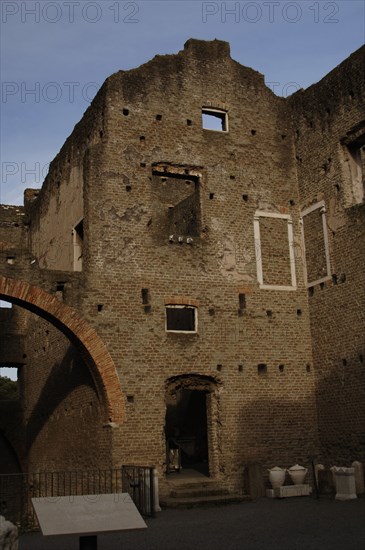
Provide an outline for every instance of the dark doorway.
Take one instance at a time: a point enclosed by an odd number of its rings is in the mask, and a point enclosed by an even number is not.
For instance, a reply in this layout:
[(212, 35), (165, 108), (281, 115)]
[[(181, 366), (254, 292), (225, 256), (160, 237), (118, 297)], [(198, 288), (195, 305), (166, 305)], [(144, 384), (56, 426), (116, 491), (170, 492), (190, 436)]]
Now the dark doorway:
[(197, 470), (205, 475), (209, 475), (208, 452), (207, 423), (207, 413), (206, 392), (199, 390), (191, 390), (181, 388), (168, 398), (167, 402), (166, 419), (166, 424), (165, 428), (168, 448), (168, 463), (178, 455), (178, 460), (175, 459), (173, 467), (169, 469), (170, 472), (181, 468), (186, 469), (188, 468)]

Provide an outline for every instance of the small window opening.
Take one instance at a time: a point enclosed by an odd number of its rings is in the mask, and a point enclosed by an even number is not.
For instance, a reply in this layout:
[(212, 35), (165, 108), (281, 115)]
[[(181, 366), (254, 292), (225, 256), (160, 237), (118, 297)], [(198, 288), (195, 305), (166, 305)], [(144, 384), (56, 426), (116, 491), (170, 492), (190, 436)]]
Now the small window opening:
[(144, 142), (145, 141), (145, 137), (146, 136), (142, 135), (140, 137), (140, 142)]
[(246, 308), (246, 297), (244, 293), (239, 293), (239, 297), (238, 295), (239, 301), (239, 308), (238, 312), (239, 316), (242, 316)]
[(251, 135), (254, 135), (252, 136), (256, 135), (256, 130), (254, 129), (251, 130)]
[(257, 370), (259, 375), (265, 375), (267, 372), (267, 365), (265, 364), (258, 364)]
[(103, 304), (98, 304), (97, 307), (97, 311), (100, 312), (103, 310)]
[(266, 311), (267, 316), (268, 318), (272, 318), (273, 314), (272, 310), (270, 309)]
[(342, 364), (345, 368), (347, 365), (347, 361), (344, 357), (342, 360)]
[(294, 206), (295, 205), (295, 201), (291, 199), (289, 202), (290, 206)]
[(284, 372), (284, 365), (282, 364), (279, 365), (279, 370), (281, 373)]
[(214, 199), (214, 193), (210, 193), (209, 195), (209, 199), (212, 200)]
[(146, 163), (142, 162), (140, 163), (140, 167), (144, 168), (145, 166), (146, 168)]
[(134, 403), (134, 395), (127, 395), (127, 402), (130, 403)]
[(360, 363), (363, 363), (364, 362), (364, 358), (362, 354), (359, 354), (359, 359)]
[(56, 285), (56, 292), (63, 292), (65, 287), (65, 283), (63, 282), (57, 282)]
[(244, 202), (248, 202), (249, 198), (247, 194), (243, 194), (245, 195), (242, 195), (242, 198)]
[(302, 310), (301, 309), (297, 309), (297, 315), (299, 318), (302, 314)]
[(216, 368), (218, 372), (221, 372), (223, 368), (223, 365), (222, 364), (218, 364)]
[(123, 108), (123, 114), (124, 116), (128, 116), (129, 114), (129, 109), (125, 108)]
[(202, 110), (202, 115), (203, 129), (219, 131), (224, 132), (228, 132), (228, 121), (227, 112), (216, 109), (204, 108)]
[(132, 186), (130, 185), (126, 185), (126, 190), (127, 192), (131, 192), (132, 188)]
[(173, 332), (197, 332), (197, 312), (196, 308), (191, 306), (175, 305), (167, 305), (166, 308), (166, 330)]
[(149, 289), (147, 288), (142, 288), (141, 292), (142, 300), (142, 304), (144, 305), (148, 305), (150, 302), (150, 296)]
[(235, 180), (235, 176), (234, 175), (230, 175), (230, 179), (233, 180)]
[(190, 126), (192, 125), (192, 120), (188, 119), (187, 120), (187, 125)]
[(162, 115), (161, 114), (157, 114), (155, 118), (156, 118), (157, 121), (161, 121), (162, 119)]
[(239, 372), (243, 372), (243, 365), (241, 364), (239, 365), (238, 366), (238, 370)]
[(310, 364), (307, 364), (306, 367), (306, 371), (309, 373), (311, 371), (311, 367)]

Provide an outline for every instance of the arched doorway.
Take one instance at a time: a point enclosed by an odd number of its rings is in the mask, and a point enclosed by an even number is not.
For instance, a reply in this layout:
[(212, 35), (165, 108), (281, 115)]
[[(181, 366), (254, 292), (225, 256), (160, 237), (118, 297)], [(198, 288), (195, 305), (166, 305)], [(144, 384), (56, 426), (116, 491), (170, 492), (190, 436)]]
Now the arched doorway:
[(211, 377), (197, 374), (186, 374), (171, 378), (166, 381), (166, 409), (165, 424), (167, 473), (179, 472), (183, 470), (193, 470), (210, 477), (216, 477), (218, 470), (219, 455), (217, 454), (219, 433), (218, 405), (220, 382)]
[(115, 365), (106, 347), (94, 329), (83, 319), (79, 315), (76, 310), (66, 305), (56, 297), (49, 294), (40, 288), (31, 285), (24, 281), (0, 276), (0, 298), (22, 307), (47, 320), (62, 332), (78, 350), (88, 366), (92, 376), (104, 409), (104, 421), (118, 423), (122, 421), (124, 409), (124, 399)]

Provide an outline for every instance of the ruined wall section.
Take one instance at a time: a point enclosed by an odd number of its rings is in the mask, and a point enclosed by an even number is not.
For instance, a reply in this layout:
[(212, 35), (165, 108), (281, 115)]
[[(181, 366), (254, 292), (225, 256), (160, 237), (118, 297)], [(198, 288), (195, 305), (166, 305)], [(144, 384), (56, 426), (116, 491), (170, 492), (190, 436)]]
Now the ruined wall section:
[(89, 159), (93, 156), (93, 152), (99, 149), (103, 139), (104, 127), (103, 116), (104, 90), (102, 87), (79, 123), (75, 127), (59, 153), (50, 164), (49, 172), (37, 197), (28, 203), (31, 218), (30, 237), (30, 246), (33, 253), (38, 259), (40, 267), (53, 270), (78, 271), (82, 270), (82, 258), (84, 251), (85, 242), (81, 242), (84, 236), (84, 224), (79, 225), (84, 217), (84, 187), (88, 179), (89, 169)]
[[(347, 463), (361, 459), (365, 446), (363, 431), (365, 419), (364, 361), (365, 353), (365, 274), (363, 270), (365, 242), (365, 207), (363, 202), (365, 174), (363, 161), (365, 140), (365, 87), (364, 78), (365, 48), (361, 48), (319, 82), (306, 90), (298, 92), (289, 99), (295, 129), (299, 188), (306, 248), (312, 340), (316, 373), (318, 414), (324, 461)], [(327, 233), (327, 244), (323, 232)]]
[(103, 427), (103, 407), (99, 400), (90, 372), (77, 351), (63, 334), (49, 323), (34, 314), (28, 313), (28, 332), (33, 336), (28, 339), (25, 351), (26, 363), (22, 370), (22, 384), (24, 391), (22, 396), (23, 412), (23, 421), (26, 428), (26, 443), (27, 469), (31, 471), (86, 470), (107, 468), (111, 466), (111, 448), (110, 431)]
[[(90, 171), (89, 190), (85, 198), (89, 229), (89, 253), (85, 269), (87, 277), (84, 313), (105, 341), (120, 370), (120, 377), (127, 396), (127, 418), (117, 434), (116, 461), (153, 463), (163, 474), (165, 457), (165, 383), (169, 377), (192, 373), (211, 377), (223, 384), (212, 420), (218, 443), (214, 451), (219, 458), (216, 476), (224, 475), (238, 483), (247, 460), (260, 460), (268, 466), (278, 463), (285, 465), (303, 460), (316, 449), (316, 419), (308, 306), (301, 257), (295, 258), (296, 290), (263, 289), (258, 286), (254, 221), (257, 210), (292, 222), (294, 245), (301, 246), (296, 167), (293, 141), (283, 99), (276, 97), (264, 84), (262, 76), (230, 59), (228, 45), (218, 41), (207, 43), (191, 40), (177, 56), (160, 56), (138, 69), (114, 75), (107, 80), (107, 105), (105, 123), (105, 148)], [(196, 212), (200, 213), (194, 235), (185, 234), (178, 225), (172, 236), (161, 221), (167, 212), (176, 205), (170, 196), (170, 186), (178, 186), (177, 181), (197, 195)], [(165, 304), (185, 304), (190, 300), (197, 305), (198, 313), (198, 334), (174, 334), (165, 331)], [(228, 132), (202, 129), (202, 107), (228, 113)], [(267, 223), (266, 241), (287, 254), (283, 281), (278, 269), (273, 280), (287, 286), (288, 242), (283, 243), (284, 232)], [(188, 199), (185, 192), (178, 193), (177, 205)], [(245, 296), (245, 305), (240, 312), (239, 294)], [(270, 263), (264, 266), (267, 275), (271, 268)], [(266, 369), (257, 371), (260, 363)]]

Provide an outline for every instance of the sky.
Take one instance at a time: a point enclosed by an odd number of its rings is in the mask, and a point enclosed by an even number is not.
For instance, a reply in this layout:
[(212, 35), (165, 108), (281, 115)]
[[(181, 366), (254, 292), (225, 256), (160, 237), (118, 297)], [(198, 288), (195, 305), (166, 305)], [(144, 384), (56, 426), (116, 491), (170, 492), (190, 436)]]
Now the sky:
[(23, 204), (23, 192), (26, 187), (41, 187), (50, 161), (54, 158), (106, 78), (117, 70), (127, 70), (138, 66), (159, 54), (178, 53), (190, 37), (207, 40), (217, 39), (229, 41), (233, 59), (264, 74), (266, 84), (278, 95), (286, 96), (318, 81), (365, 42), (365, 0), (316, 1), (312, 0), (291, 1), (265, 0), (252, 1), (148, 0), (129, 1), (119, 0), (86, 1), (82, 0), (1, 0), (1, 34), (0, 163), (1, 167), (0, 204)]

